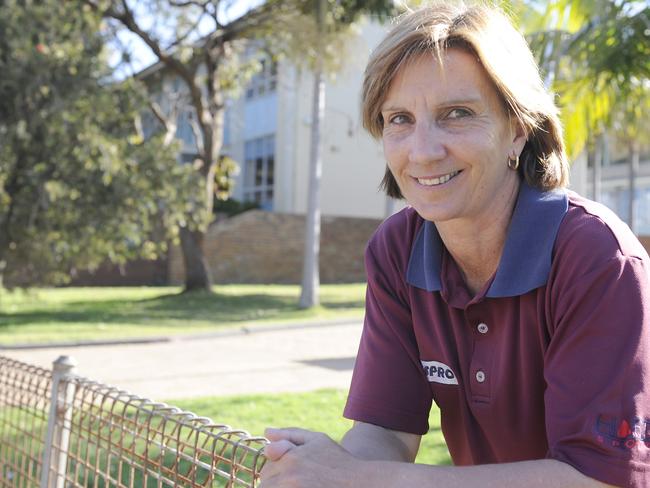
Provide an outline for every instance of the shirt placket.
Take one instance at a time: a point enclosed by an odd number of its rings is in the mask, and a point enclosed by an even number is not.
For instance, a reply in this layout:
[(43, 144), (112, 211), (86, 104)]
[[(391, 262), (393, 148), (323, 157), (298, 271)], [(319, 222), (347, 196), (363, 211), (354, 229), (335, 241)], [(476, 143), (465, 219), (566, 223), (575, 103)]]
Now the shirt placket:
[(473, 402), (482, 403), (489, 403), (491, 400), (491, 386), (494, 372), (493, 365), (494, 355), (499, 353), (494, 349), (494, 326), (486, 313), (482, 312), (482, 308), (479, 303), (468, 307), (465, 312), (466, 323), (473, 338), (473, 348), (468, 369), (469, 375), (468, 380), (471, 397)]

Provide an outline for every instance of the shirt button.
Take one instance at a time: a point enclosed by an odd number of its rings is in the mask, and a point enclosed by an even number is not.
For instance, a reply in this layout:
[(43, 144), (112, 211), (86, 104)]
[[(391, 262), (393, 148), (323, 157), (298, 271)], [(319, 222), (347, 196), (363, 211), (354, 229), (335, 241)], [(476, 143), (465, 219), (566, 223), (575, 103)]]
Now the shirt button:
[(489, 329), (487, 325), (484, 323), (480, 323), (479, 325), (478, 323), (477, 329), (481, 334), (485, 334), (487, 333)]
[(477, 381), (477, 382), (482, 383), (485, 381), (486, 377), (485, 373), (483, 371), (479, 370), (476, 374), (475, 377)]

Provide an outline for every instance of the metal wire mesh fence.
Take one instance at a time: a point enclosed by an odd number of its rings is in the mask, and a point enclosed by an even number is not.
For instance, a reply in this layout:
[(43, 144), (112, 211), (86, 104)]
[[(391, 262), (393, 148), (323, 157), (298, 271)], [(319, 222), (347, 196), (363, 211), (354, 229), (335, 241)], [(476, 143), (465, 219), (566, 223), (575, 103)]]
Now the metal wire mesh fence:
[(0, 487), (31, 487), (39, 485), (42, 462), (42, 455), (46, 434), (48, 413), (50, 409), (51, 375), (50, 371), (16, 361), (0, 356)]
[(8, 359), (0, 357), (0, 487), (95, 487), (99, 488), (144, 487), (255, 487), (264, 461), (262, 450), (266, 440), (252, 437), (247, 433), (162, 403), (157, 403), (119, 389), (77, 376), (73, 372), (73, 366), (62, 357), (57, 361), (53, 372)]

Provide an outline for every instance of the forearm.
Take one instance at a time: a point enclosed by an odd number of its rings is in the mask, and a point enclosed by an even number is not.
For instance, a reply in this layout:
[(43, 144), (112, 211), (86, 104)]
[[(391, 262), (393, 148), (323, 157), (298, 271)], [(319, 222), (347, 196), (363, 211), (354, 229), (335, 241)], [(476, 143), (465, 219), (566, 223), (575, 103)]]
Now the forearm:
[(501, 488), (505, 486), (511, 487), (542, 488), (601, 488), (609, 486), (587, 477), (569, 465), (555, 460), (536, 460), (523, 462), (465, 467), (433, 466), (383, 461), (369, 461), (360, 463), (358, 478), (365, 480), (367, 486), (391, 488), (406, 486), (445, 488)]
[(272, 442), (266, 446), (265, 451), (268, 461), (262, 472), (262, 487), (267, 488), (356, 488), (360, 486), (371, 486), (375, 488), (427, 487), (436, 488), (499, 488), (503, 487), (548, 488), (601, 488), (609, 486), (585, 476), (569, 465), (555, 460), (541, 460), (467, 467), (433, 466), (411, 463), (417, 452), (420, 439), (417, 435), (393, 431), (368, 424), (358, 423), (346, 434), (341, 447), (325, 434), (298, 429), (266, 429), (267, 436)]
[(341, 441), (341, 445), (356, 458), (368, 461), (392, 461), (412, 463), (417, 455), (419, 444), (419, 436), (410, 436), (406, 437), (402, 434), (376, 426), (357, 422), (345, 435)]

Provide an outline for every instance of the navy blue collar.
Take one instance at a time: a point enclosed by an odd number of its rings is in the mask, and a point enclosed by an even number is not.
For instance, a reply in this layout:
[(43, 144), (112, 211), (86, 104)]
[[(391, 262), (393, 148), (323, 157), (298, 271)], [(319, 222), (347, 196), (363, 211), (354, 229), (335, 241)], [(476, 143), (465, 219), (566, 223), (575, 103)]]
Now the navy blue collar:
[[(486, 297), (505, 297), (521, 295), (546, 284), (550, 270), (553, 247), (560, 224), (568, 209), (568, 195), (563, 189), (545, 192), (535, 189), (522, 182), (517, 201), (510, 224), (502, 256), (493, 281), (486, 293)], [(406, 279), (409, 284), (428, 291), (441, 291), (442, 287), (440, 278), (443, 249), (444, 245), (433, 222), (426, 220), (417, 235), (412, 248), (407, 271)]]

